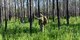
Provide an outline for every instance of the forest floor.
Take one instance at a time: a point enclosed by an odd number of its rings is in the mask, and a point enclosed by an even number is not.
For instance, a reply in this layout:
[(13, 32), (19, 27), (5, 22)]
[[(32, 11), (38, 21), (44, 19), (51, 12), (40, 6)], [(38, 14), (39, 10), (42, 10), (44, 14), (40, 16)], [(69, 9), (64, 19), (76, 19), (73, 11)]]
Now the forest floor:
[(20, 23), (17, 19), (16, 23), (13, 19), (10, 21), (8, 21), (8, 24), (7, 31), (4, 35), (6, 36), (3, 36), (3, 32), (5, 32), (3, 30), (5, 26), (4, 25), (4, 21), (2, 24), (0, 30), (0, 40), (4, 39), (9, 40), (80, 40), (80, 17), (70, 17), (70, 25), (68, 26), (66, 26), (66, 19), (65, 18), (61, 18), (60, 20), (61, 24), (60, 29), (58, 29), (57, 24), (57, 19), (56, 17), (54, 23), (50, 18), (49, 22), (45, 27), (45, 28), (44, 32), (40, 32), (39, 29), (40, 29), (38, 24), (38, 20), (34, 20), (32, 27), (32, 35), (30, 35), (30, 33), (29, 30), (30, 32), (29, 27), (29, 22), (25, 23)]

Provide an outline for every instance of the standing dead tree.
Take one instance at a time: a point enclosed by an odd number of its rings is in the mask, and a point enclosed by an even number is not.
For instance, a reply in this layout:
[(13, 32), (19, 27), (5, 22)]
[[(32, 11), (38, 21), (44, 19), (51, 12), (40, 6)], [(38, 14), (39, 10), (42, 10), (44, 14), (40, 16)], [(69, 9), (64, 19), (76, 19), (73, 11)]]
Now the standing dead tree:
[(66, 15), (67, 25), (69, 25), (69, 18), (68, 7), (68, 0), (66, 0)]
[(32, 33), (32, 17), (31, 6), (31, 0), (29, 0), (30, 6), (29, 4), (30, 8), (30, 12), (29, 10), (30, 14), (29, 16), (30, 28), (30, 33)]
[(6, 0), (4, 0), (4, 5), (5, 17), (5, 32), (7, 29), (7, 17), (6, 6)]
[(58, 23), (58, 27), (60, 30), (60, 18), (59, 9), (58, 4), (58, 0), (56, 0), (56, 1), (57, 13)]
[[(38, 1), (38, 14), (40, 18), (40, 4), (39, 0)], [(40, 26), (40, 31), (42, 31), (42, 25), (41, 27), (42, 23)], [(39, 25), (41, 23), (39, 19)]]
[(53, 19), (53, 23), (54, 21), (54, 10), (55, 4), (55, 0), (51, 0), (54, 2), (52, 2), (53, 6), (52, 4), (52, 9)]

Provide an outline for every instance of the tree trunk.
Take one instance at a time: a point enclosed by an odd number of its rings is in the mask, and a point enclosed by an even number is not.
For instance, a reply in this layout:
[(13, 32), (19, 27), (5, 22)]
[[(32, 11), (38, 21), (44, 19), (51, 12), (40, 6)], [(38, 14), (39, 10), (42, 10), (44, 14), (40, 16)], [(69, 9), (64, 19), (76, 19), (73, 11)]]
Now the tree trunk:
[(69, 18), (68, 7), (68, 0), (66, 0), (66, 8), (67, 6), (66, 11), (66, 16), (67, 18), (66, 17), (67, 23), (68, 26), (69, 24)]
[(7, 19), (6, 8), (6, 0), (4, 0), (4, 5), (5, 17), (5, 33), (7, 29)]
[(53, 6), (52, 4), (52, 9), (53, 19), (53, 23), (54, 21), (54, 10), (55, 4), (55, 0), (53, 0), (53, 4), (52, 2)]
[[(38, 0), (38, 14), (40, 18), (40, 0)], [(40, 21), (39, 19), (40, 30), (42, 33), (43, 29), (43, 26)]]
[(57, 13), (58, 23), (58, 27), (60, 30), (60, 18), (59, 9), (58, 4), (58, 0), (56, 0), (56, 1)]
[(32, 18), (31, 7), (31, 0), (29, 0), (30, 4), (30, 19), (29, 17), (30, 23), (30, 33), (32, 33)]

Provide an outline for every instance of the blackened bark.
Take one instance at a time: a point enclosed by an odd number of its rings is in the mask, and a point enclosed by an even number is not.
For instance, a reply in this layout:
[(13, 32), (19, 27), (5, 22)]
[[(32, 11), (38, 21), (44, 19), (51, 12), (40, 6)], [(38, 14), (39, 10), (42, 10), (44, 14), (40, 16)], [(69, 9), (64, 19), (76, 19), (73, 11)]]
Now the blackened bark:
[(68, 26), (69, 24), (69, 18), (68, 7), (68, 0), (66, 0), (66, 8), (67, 6), (66, 11), (67, 19), (66, 17), (67, 23)]
[(6, 11), (6, 1), (4, 0), (4, 4), (5, 16), (5, 33), (7, 29), (7, 18), (6, 14), (7, 16)]
[(40, 9), (39, 0), (38, 1), (38, 14), (40, 18)]
[[(38, 14), (40, 18), (40, 4), (39, 0), (38, 1)], [(41, 33), (43, 29), (43, 24), (41, 24), (41, 20), (39, 20), (40, 29)]]
[[(48, 4), (49, 0), (47, 0), (46, 5), (47, 9), (46, 7), (46, 15), (44, 15), (48, 17), (46, 18), (49, 18), (49, 14), (48, 9), (49, 11), (48, 6)], [(49, 20), (48, 19), (48, 21), (49, 21)]]
[(53, 23), (54, 21), (54, 10), (55, 4), (55, 0), (53, 0), (52, 10), (53, 18)]
[(58, 27), (60, 30), (60, 18), (59, 9), (58, 4), (58, 0), (56, 0), (57, 12), (58, 23)]
[(29, 0), (30, 4), (30, 19), (29, 17), (30, 23), (30, 33), (32, 33), (32, 19), (31, 8), (31, 0)]

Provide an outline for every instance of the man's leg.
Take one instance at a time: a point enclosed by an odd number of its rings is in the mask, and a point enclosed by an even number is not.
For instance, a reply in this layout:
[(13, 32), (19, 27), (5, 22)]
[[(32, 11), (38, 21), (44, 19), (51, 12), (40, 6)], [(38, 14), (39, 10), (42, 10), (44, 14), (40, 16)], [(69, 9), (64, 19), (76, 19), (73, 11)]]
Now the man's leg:
[(44, 29), (43, 24), (40, 24), (40, 31), (42, 32), (43, 31), (44, 33)]

